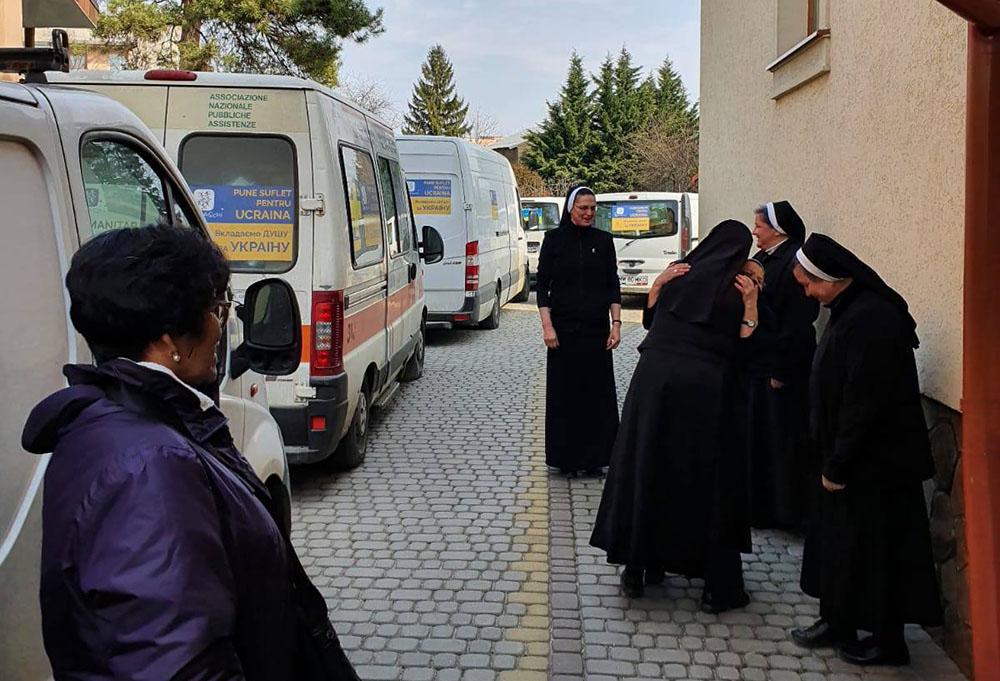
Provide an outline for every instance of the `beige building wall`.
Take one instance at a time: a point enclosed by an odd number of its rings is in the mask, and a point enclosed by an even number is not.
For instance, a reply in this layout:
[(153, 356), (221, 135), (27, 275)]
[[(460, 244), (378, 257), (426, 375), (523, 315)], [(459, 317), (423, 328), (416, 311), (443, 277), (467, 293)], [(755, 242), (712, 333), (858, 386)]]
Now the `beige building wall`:
[(23, 45), (22, 0), (0, 0), (0, 47), (19, 47)]
[(778, 57), (777, 34), (779, 0), (702, 0), (700, 209), (702, 224), (712, 225), (732, 216), (750, 224), (753, 206), (767, 200), (791, 200), (811, 230), (830, 234), (860, 255), (909, 300), (922, 343), (917, 355), (923, 392), (952, 408), (959, 409), (962, 385), (962, 312), (966, 23), (933, 0), (829, 0), (822, 23), (829, 27), (829, 72), (778, 99), (772, 99), (773, 80), (788, 74), (771, 74), (766, 67)]

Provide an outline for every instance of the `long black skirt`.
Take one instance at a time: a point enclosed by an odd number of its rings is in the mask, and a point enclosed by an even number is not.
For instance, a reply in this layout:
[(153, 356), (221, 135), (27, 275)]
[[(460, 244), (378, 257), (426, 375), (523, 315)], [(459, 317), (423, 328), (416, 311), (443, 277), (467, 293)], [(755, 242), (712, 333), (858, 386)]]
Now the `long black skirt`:
[(739, 439), (746, 433), (736, 425), (733, 395), (734, 376), (724, 361), (656, 349), (643, 350), (626, 397), (621, 424), (590, 544), (607, 552), (609, 563), (650, 567), (693, 577), (702, 577), (720, 551), (734, 553), (750, 551), (749, 528), (746, 517), (745, 451)]
[(818, 479), (819, 465), (814, 463), (806, 433), (808, 426), (808, 392), (806, 388), (807, 376), (797, 385), (787, 385), (780, 389), (772, 388), (768, 377), (756, 376), (750, 378), (747, 404), (750, 414), (749, 440), (747, 449), (749, 458), (750, 510), (752, 527), (800, 530), (804, 523), (808, 497), (805, 490)]
[(929, 533), (926, 507), (921, 483), (915, 481), (894, 485), (889, 488), (853, 484), (841, 491), (821, 493), (818, 516), (813, 519), (806, 537), (801, 584), (804, 593), (820, 599), (821, 616), (840, 625), (875, 632), (885, 631), (906, 623), (934, 626), (941, 624), (942, 616)]
[(547, 350), (547, 367), (545, 451), (547, 465), (570, 471), (583, 471), (608, 466), (619, 423), (617, 392), (615, 383), (612, 351), (605, 349), (607, 337), (573, 337), (560, 337), (560, 348)]

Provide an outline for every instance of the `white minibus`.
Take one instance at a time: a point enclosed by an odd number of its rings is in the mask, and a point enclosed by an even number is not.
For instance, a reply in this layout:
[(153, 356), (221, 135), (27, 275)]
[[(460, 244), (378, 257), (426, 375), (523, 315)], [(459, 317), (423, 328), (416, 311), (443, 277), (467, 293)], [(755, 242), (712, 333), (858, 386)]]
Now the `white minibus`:
[(418, 224), (432, 226), (444, 241), (444, 259), (426, 269), (426, 291), (429, 323), (444, 327), (479, 324), (482, 328), (494, 329), (499, 326), (501, 307), (509, 301), (526, 301), (529, 290), (526, 240), (521, 222), (517, 183), (509, 162), (498, 153), (459, 138), (423, 136), (399, 136), (397, 140), (402, 165), (407, 177), (415, 218)]
[(271, 411), (281, 426), (290, 463), (326, 462), (329, 468), (346, 469), (359, 465), (366, 453), (371, 410), (394, 396), (400, 380), (414, 380), (423, 373), (426, 312), (420, 242), (428, 241), (430, 262), (440, 241), (430, 229), (422, 240), (411, 218), (410, 203), (391, 127), (317, 82), (285, 76), (155, 70), (114, 72), (77, 71), (52, 80), (106, 94), (134, 110), (161, 139), (168, 152), (175, 157), (216, 240), (228, 254), (235, 274), (234, 287), (242, 289), (264, 276), (278, 276), (292, 284), (303, 313), (303, 353), (296, 373), (267, 382)]
[(541, 246), (547, 232), (558, 227), (561, 217), (565, 201), (564, 197), (526, 197), (521, 199), (521, 212), (522, 220), (528, 241), (527, 247), (529, 270), (529, 279), (533, 285), (537, 275), (538, 261)]
[(697, 193), (634, 192), (630, 193), (598, 193), (595, 227), (610, 232), (615, 240), (622, 294), (647, 294), (654, 280), (670, 263), (686, 256), (698, 241)]

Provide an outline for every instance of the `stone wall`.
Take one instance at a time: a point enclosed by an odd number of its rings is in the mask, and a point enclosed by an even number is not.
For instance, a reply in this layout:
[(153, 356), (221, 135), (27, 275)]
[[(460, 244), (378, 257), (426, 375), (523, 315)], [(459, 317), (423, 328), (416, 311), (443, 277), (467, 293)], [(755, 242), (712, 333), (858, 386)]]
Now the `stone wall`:
[(936, 477), (925, 485), (929, 508), (932, 545), (940, 584), (946, 624), (941, 631), (932, 632), (965, 674), (972, 679), (971, 638), (965, 533), (964, 493), (961, 451), (961, 414), (937, 402), (925, 398), (924, 406), (936, 468)]

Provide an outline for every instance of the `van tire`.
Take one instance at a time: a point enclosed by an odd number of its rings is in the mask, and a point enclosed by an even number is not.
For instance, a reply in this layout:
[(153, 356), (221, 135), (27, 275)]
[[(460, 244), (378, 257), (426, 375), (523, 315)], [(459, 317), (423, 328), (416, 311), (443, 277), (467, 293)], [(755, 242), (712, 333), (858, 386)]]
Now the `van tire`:
[(512, 298), (512, 302), (519, 303), (525, 302), (529, 299), (530, 293), (530, 266), (526, 265), (523, 286), (521, 290), (516, 296)]
[(325, 468), (332, 472), (341, 472), (356, 468), (364, 461), (368, 445), (371, 413), (370, 388), (367, 377), (358, 395), (358, 401), (351, 424), (333, 455), (324, 461)]
[(493, 330), (498, 328), (500, 324), (501, 291), (500, 289), (500, 285), (498, 284), (494, 299), (494, 303), (489, 316), (480, 323), (480, 328), (488, 330)]
[(413, 354), (407, 362), (400, 376), (400, 382), (410, 382), (418, 380), (422, 376), (424, 368), (426, 329), (426, 323), (422, 320), (420, 329), (418, 332)]

